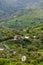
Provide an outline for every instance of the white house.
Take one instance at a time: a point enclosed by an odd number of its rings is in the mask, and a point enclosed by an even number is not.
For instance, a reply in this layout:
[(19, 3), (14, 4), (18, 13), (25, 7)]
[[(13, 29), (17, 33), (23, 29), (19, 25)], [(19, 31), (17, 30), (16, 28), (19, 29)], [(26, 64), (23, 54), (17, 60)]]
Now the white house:
[(27, 36), (25, 36), (25, 39), (29, 39), (29, 37)]
[(21, 36), (22, 39), (29, 39), (29, 37), (27, 36)]
[(5, 49), (1, 48), (0, 47), (0, 51), (3, 51)]
[(24, 62), (26, 61), (26, 56), (22, 56), (22, 57), (21, 61)]
[(36, 38), (36, 36), (33, 37)]

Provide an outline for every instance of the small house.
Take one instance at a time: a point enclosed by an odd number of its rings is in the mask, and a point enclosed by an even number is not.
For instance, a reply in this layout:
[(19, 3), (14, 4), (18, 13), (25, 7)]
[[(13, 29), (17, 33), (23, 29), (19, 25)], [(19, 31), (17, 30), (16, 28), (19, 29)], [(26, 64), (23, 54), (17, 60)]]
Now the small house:
[(26, 56), (22, 56), (22, 57), (21, 61), (24, 62), (26, 61)]

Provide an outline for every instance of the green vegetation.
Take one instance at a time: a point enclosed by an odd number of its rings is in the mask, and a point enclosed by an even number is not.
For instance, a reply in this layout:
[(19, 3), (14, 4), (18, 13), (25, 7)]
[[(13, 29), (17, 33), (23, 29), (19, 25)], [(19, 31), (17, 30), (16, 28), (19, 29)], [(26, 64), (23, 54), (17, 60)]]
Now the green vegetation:
[[(27, 28), (24, 30), (24, 29), (23, 30), (14, 30), (13, 28), (12, 30), (9, 29), (9, 30), (5, 29), (6, 32), (5, 33), (8, 35), (7, 36), (4, 34), (6, 36), (6, 38), (4, 37), (0, 39), (0, 46), (2, 48), (5, 49), (2, 51), (0, 50), (0, 62), (2, 65), (10, 65), (11, 62), (11, 65), (19, 65), (20, 64), (20, 65), (42, 65), (43, 64), (43, 25), (40, 25), (36, 27), (30, 28), (31, 29)], [(26, 61), (24, 63), (22, 63), (22, 60), (21, 60), (22, 56), (24, 56), (24, 55), (26, 56)], [(3, 34), (4, 32), (2, 32), (3, 31), (3, 28), (1, 29), (1, 31)], [(16, 40), (14, 40), (17, 35), (17, 39)], [(12, 36), (8, 36), (10, 33)], [(3, 40), (3, 39), (5, 39)], [(9, 33), (8, 32), (9, 32)], [(7, 33), (8, 33), (8, 34)], [(22, 38), (21, 38), (22, 37)], [(2, 39), (2, 40), (1, 39)], [(2, 58), (2, 59), (1, 59)]]
[(43, 24), (43, 11), (39, 9), (35, 9), (28, 11), (23, 14), (24, 15), (18, 16), (15, 18), (9, 19), (8, 21), (6, 20), (5, 22), (1, 22), (0, 24), (1, 26), (7, 28), (5, 27), (9, 28), (22, 29), (28, 27), (32, 27), (37, 26), (41, 24)]
[[(14, 18), (6, 22), (1, 22), (0, 25), (0, 65), (43, 65), (43, 16), (42, 11), (33, 10), (28, 13), (25, 13), (25, 14), (16, 18)], [(23, 63), (22, 59), (23, 56), (26, 56), (26, 59)]]

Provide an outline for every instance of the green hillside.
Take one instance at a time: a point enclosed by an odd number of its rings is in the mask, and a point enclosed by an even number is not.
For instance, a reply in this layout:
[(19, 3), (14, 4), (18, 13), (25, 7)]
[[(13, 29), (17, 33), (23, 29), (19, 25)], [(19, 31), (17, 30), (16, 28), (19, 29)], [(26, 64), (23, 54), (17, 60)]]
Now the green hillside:
[[(11, 64), (11, 65), (43, 65), (43, 25), (40, 25), (32, 28), (30, 27), (30, 28), (26, 28), (22, 30), (19, 30), (19, 31), (18, 30), (14, 30), (14, 29), (12, 30), (11, 29), (7, 30), (7, 28), (5, 28), (5, 30), (3, 28), (0, 30), (0, 33), (3, 33), (6, 36), (6, 38), (9, 38), (9, 39), (6, 40), (5, 37), (3, 37), (5, 40), (0, 42), (0, 48), (4, 49), (4, 51), (0, 51), (0, 65), (10, 65)], [(24, 56), (25, 55), (27, 59), (26, 60), (25, 62), (22, 62), (22, 60), (21, 60), (22, 56)], [(18, 36), (18, 39), (17, 40), (14, 40), (13, 38), (10, 39), (9, 37), (12, 37), (12, 36), (15, 37), (15, 36)], [(26, 37), (29, 37), (28, 39), (27, 38), (24, 38), (23, 39), (21, 38), (22, 35), (23, 37), (26, 36)], [(4, 32), (1, 32), (2, 31), (4, 30)], [(12, 32), (14, 32), (12, 33)], [(11, 36), (11, 35), (13, 35)], [(6, 35), (7, 35), (7, 36)]]
[(0, 65), (43, 65), (43, 0), (0, 0)]
[(32, 27), (28, 27), (18, 30), (20, 29), (16, 30), (15, 28), (9, 28), (5, 27), (7, 28), (3, 27), (0, 27), (0, 42), (2, 40), (3, 41), (5, 39), (10, 39), (11, 37), (11, 39), (16, 35), (22, 35), (26, 36), (24, 35), (29, 36), (34, 36), (35, 35), (36, 36), (40, 34), (41, 33), (43, 33), (43, 24), (38, 26)]
[(36, 26), (42, 24), (43, 24), (43, 10), (38, 9), (35, 9), (31, 10), (27, 12), (26, 12), (21, 16), (17, 16), (16, 18), (12, 17), (14, 18), (7, 20), (6, 21), (1, 23), (0, 25), (3, 27), (12, 28), (18, 29), (22, 29), (27, 27), (31, 27)]
[[(35, 9), (31, 10), (27, 12), (26, 11), (23, 15), (19, 15), (8, 20), (1, 22), (0, 23), (0, 65), (43, 65), (43, 10), (42, 10)], [(23, 63), (22, 59), (23, 56), (26, 56), (26, 59)]]

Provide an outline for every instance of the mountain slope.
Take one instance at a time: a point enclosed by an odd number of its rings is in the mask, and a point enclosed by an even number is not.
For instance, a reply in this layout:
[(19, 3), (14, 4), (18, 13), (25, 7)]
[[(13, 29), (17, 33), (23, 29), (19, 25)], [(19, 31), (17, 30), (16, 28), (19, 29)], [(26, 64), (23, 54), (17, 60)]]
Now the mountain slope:
[(14, 17), (11, 19), (7, 20), (4, 22), (0, 23), (0, 26), (7, 28), (10, 28), (21, 29), (28, 27), (33, 27), (38, 25), (43, 24), (43, 10), (38, 9), (40, 10), (36, 9), (32, 9), (34, 10), (29, 10), (29, 11), (24, 13), (22, 16)]
[[(23, 0), (25, 1), (21, 0), (0, 0), (0, 22), (2, 20), (6, 20), (4, 19), (9, 18), (15, 15), (17, 15), (19, 13), (20, 15), (20, 13), (25, 11), (26, 10), (32, 8), (30, 9), (37, 8), (42, 8), (43, 9), (42, 5), (43, 7), (43, 0), (39, 1), (41, 0)], [(9, 17), (9, 16), (10, 16), (10, 17)]]

